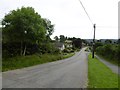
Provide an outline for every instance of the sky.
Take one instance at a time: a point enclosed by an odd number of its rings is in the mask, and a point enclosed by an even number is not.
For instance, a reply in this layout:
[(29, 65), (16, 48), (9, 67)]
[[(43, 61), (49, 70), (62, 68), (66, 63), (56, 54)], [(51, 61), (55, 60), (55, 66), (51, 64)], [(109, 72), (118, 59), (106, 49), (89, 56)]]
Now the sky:
[(96, 39), (118, 39), (118, 1), (120, 0), (81, 0), (92, 22), (92, 23), (91, 23), (86, 14), (84, 10), (79, 2), (79, 0), (0, 0), (0, 19), (1, 21), (3, 17), (4, 19), (5, 14), (9, 13), (9, 11), (14, 10), (18, 9), (16, 8), (21, 8), (22, 6), (27, 7), (29, 6), (34, 8), (36, 12), (37, 12), (43, 17), (41, 18), (46, 18), (50, 20), (55, 26), (54, 32), (51, 38), (53, 38), (56, 36), (65, 35), (63, 36), (71, 37), (75, 37), (85, 39), (92, 39), (93, 37), (93, 33), (94, 29), (92, 24), (96, 24)]

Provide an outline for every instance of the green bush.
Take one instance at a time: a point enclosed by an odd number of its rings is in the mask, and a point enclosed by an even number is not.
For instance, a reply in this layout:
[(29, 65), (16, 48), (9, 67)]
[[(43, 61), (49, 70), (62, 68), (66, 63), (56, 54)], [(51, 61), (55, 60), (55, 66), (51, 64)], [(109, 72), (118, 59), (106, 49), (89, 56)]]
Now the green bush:
[(96, 49), (96, 53), (99, 55), (103, 56), (105, 58), (109, 59), (110, 61), (114, 61), (118, 63), (119, 61), (120, 63), (120, 54), (119, 56), (120, 52), (120, 45), (119, 45), (105, 44), (105, 45), (97, 47)]
[(50, 54), (45, 54), (41, 55), (37, 54), (35, 55), (21, 56), (19, 56), (11, 58), (4, 58), (2, 61), (2, 71), (6, 71), (15, 69), (19, 69), (25, 67), (27, 67), (40, 64), (54, 61), (59, 60), (63, 58), (61, 55), (57, 54), (54, 55)]
[(75, 50), (72, 48), (65, 48), (63, 51), (63, 53), (73, 53)]
[(68, 49), (64, 49), (63, 52), (66, 53), (70, 53), (70, 50)]
[(100, 47), (98, 46), (103, 46), (103, 43), (99, 42), (95, 43), (95, 48)]

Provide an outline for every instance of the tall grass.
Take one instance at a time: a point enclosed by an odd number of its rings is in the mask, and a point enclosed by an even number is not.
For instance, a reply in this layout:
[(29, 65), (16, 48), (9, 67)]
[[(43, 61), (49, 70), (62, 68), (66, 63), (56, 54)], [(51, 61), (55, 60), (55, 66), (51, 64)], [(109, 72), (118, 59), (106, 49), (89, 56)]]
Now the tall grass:
[(11, 70), (18, 69), (31, 66), (45, 63), (59, 60), (64, 59), (70, 57), (74, 55), (75, 54), (71, 53), (66, 55), (56, 54), (50, 54), (36, 55), (23, 56), (19, 56), (11, 58), (6, 58), (5, 60), (5, 57), (2, 61), (2, 71), (6, 71)]
[(20, 68), (31, 66), (44, 63), (48, 62), (57, 61), (55, 60), (60, 60), (62, 58), (61, 55), (55, 54), (57, 55), (45, 54), (40, 56), (36, 55), (24, 56), (19, 56), (11, 58), (3, 59), (2, 66), (2, 71), (6, 71)]

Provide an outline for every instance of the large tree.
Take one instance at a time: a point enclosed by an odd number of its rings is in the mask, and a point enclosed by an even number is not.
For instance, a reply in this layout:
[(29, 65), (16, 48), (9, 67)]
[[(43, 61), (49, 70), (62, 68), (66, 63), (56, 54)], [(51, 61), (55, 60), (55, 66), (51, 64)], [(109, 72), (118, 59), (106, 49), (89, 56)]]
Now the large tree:
[(73, 40), (73, 46), (76, 48), (81, 48), (82, 46), (82, 40), (79, 38), (75, 38), (77, 39)]
[(14, 10), (10, 12), (6, 15), (5, 16), (2, 22), (3, 28), (3, 42), (17, 42), (21, 44), (21, 48), (20, 53), (21, 55), (25, 55), (26, 50), (27, 46), (27, 43), (35, 43), (37, 44), (47, 39), (46, 38), (46, 37), (52, 35), (53, 29), (54, 29), (54, 25), (51, 25), (51, 24), (50, 20), (45, 19), (41, 18), (41, 16), (36, 12), (35, 11), (32, 7), (23, 7), (20, 9)]
[(60, 35), (60, 42), (65, 42), (66, 38), (64, 35)]
[(58, 36), (56, 36), (54, 37), (55, 41), (58, 41), (59, 40)]

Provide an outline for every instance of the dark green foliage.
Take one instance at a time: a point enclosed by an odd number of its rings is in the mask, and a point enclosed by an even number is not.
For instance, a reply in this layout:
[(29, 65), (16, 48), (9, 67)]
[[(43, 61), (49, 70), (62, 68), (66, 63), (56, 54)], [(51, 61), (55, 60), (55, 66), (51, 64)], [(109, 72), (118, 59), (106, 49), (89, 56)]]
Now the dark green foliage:
[(86, 41), (79, 38), (72, 37), (71, 39), (70, 37), (66, 40), (71, 40), (72, 42), (73, 47), (72, 48), (73, 50), (80, 49), (82, 46), (82, 42), (87, 44)]
[[(52, 25), (50, 20), (48, 19), (41, 18), (41, 16), (36, 12), (35, 11), (32, 7), (22, 7), (21, 9), (13, 10), (7, 14), (5, 16), (3, 20), (2, 21), (3, 29), (2, 27), (3, 35), (3, 57), (9, 57), (21, 55), (30, 55), (36, 53), (41, 53), (47, 50), (47, 52), (50, 52), (51, 54), (51, 50), (49, 49), (53, 49), (50, 44), (46, 45), (46, 49), (44, 51), (44, 48), (41, 48), (40, 44), (44, 43), (44, 40), (46, 44), (51, 41), (50, 35), (51, 36), (54, 30), (54, 25)], [(41, 50), (38, 49), (40, 48)], [(39, 52), (40, 51), (42, 52)]]
[(11, 57), (15, 56), (20, 52), (19, 47), (20, 49), (20, 44), (18, 43), (2, 43), (3, 46), (2, 47), (3, 58)]
[(25, 67), (27, 67), (40, 64), (54, 61), (62, 59), (61, 55), (57, 54), (54, 55), (50, 54), (38, 55), (40, 54), (36, 55), (32, 55), (24, 56), (19, 56), (11, 58), (4, 58), (2, 64), (2, 71), (6, 71), (15, 69), (19, 69)]
[(115, 61), (116, 63), (120, 62), (120, 54), (119, 56), (120, 52), (120, 45), (119, 45), (105, 44), (105, 45), (97, 47), (96, 49), (96, 53), (99, 55), (101, 55), (105, 58), (110, 59), (108, 60)]
[(120, 63), (120, 46), (119, 44), (116, 50), (116, 56), (115, 57), (117, 58), (119, 65)]
[(118, 39), (117, 43), (120, 44), (120, 39)]
[[(21, 47), (20, 43), (16, 42), (16, 43), (11, 42), (9, 43), (2, 43), (2, 47), (3, 45), (2, 49), (3, 53), (2, 51), (3, 55), (3, 58), (7, 58), (17, 56), (19, 56), (20, 49)], [(27, 46), (26, 55), (31, 55), (38, 52), (38, 45), (36, 44), (27, 43), (26, 46)], [(25, 44), (26, 43), (23, 43), (23, 47)]]
[(38, 54), (23, 56), (18, 56), (10, 58), (4, 58), (2, 64), (2, 71), (6, 71), (11, 70), (18, 69), (31, 66), (37, 65), (49, 62), (60, 60), (70, 57), (74, 55), (74, 53), (66, 54), (67, 55), (56, 54), (58, 53), (54, 54), (47, 54), (47, 53), (42, 55)]
[(44, 25), (47, 31), (47, 36), (51, 36), (53, 34), (54, 30), (54, 25), (52, 25), (50, 20), (48, 19), (44, 19)]
[(80, 38), (76, 38), (78, 39), (73, 40), (73, 45), (75, 48), (79, 48), (79, 50), (82, 46), (82, 40)]
[(99, 42), (96, 42), (95, 44), (95, 48), (100, 47), (98, 46), (103, 46), (103, 43)]
[(106, 40), (105, 43), (107, 44), (111, 44), (113, 42), (110, 40)]
[(70, 50), (66, 48), (66, 49), (63, 50), (64, 53), (70, 53)]
[(40, 42), (41, 38), (45, 38), (45, 35), (47, 31), (45, 28), (43, 23), (44, 19), (42, 19), (40, 15), (34, 11), (34, 9), (30, 7), (24, 8), (26, 7), (22, 7), (21, 9), (14, 10), (7, 14), (3, 20), (3, 24), (5, 27), (3, 29), (3, 35), (5, 36), (4, 40), (12, 42), (36, 42), (38, 39)]
[(86, 40), (82, 39), (82, 41), (86, 46), (88, 43)]
[(64, 35), (60, 35), (60, 42), (65, 42), (66, 38)]
[(39, 52), (41, 52), (43, 54), (48, 53), (55, 54), (59, 54), (60, 52), (61, 51), (57, 48), (55, 48), (54, 44), (49, 42), (45, 43), (45, 42), (41, 44), (39, 44)]
[(56, 36), (54, 37), (55, 41), (59, 42), (57, 41), (59, 40), (58, 36)]
[(71, 53), (75, 52), (76, 49), (70, 48), (65, 48), (63, 51), (63, 53)]
[(78, 38), (73, 37), (71, 39), (69, 36), (68, 40), (71, 40), (73, 41)]

